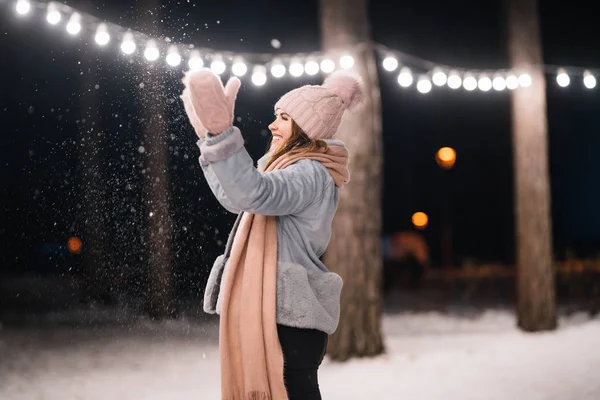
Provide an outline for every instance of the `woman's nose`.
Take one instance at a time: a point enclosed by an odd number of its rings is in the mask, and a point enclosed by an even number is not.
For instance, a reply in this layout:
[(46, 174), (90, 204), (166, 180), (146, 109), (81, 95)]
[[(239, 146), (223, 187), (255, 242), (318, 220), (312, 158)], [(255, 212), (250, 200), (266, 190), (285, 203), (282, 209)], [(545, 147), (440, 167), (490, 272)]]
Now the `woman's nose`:
[(277, 127), (275, 123), (276, 122), (272, 122), (272, 123), (268, 125), (268, 129), (271, 131), (273, 131), (277, 129)]

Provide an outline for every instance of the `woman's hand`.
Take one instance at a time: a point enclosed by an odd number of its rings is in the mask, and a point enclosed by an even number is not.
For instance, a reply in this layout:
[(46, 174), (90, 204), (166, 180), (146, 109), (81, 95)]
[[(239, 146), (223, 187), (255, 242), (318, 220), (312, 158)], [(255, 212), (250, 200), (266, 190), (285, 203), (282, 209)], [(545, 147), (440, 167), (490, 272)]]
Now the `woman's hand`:
[(187, 73), (183, 80), (187, 90), (189, 90), (189, 98), (193, 109), (201, 124), (211, 133), (218, 134), (224, 131), (233, 124), (234, 110), (234, 106), (237, 94), (241, 84), (240, 80), (235, 77), (231, 77), (224, 88), (220, 78), (209, 69), (205, 69)]
[(190, 97), (189, 93), (189, 89), (186, 87), (183, 91), (180, 97), (183, 101), (185, 110), (189, 120), (194, 129), (196, 134), (200, 139), (204, 139), (206, 135), (207, 130), (202, 124), (196, 113), (193, 108)]

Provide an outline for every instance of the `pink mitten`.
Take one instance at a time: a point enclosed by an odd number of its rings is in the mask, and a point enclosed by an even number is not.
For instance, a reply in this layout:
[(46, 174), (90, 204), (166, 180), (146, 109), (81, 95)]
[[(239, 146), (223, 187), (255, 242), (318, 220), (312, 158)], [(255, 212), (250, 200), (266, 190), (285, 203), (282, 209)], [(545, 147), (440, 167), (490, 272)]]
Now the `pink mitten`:
[(189, 90), (191, 103), (196, 114), (201, 122), (210, 133), (217, 134), (223, 132), (233, 124), (234, 104), (241, 83), (239, 79), (235, 77), (231, 77), (224, 88), (220, 78), (209, 69), (205, 69), (188, 73), (184, 79), (184, 82)]
[(183, 91), (180, 97), (183, 101), (185, 110), (189, 120), (195, 131), (195, 132), (199, 138), (204, 139), (206, 135), (207, 130), (202, 124), (195, 112), (192, 105), (189, 93), (189, 89), (186, 87)]

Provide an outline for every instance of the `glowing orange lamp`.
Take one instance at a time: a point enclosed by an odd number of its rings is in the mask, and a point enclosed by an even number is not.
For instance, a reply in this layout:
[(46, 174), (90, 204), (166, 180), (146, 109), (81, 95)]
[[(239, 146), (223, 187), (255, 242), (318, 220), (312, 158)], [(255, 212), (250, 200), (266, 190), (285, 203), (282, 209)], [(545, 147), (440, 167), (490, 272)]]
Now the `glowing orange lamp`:
[(456, 161), (456, 152), (453, 148), (449, 147), (442, 147), (437, 151), (436, 156), (436, 161), (440, 167), (445, 169), (449, 169), (453, 167)]
[(82, 240), (77, 237), (72, 237), (68, 239), (67, 243), (67, 247), (70, 253), (75, 254), (77, 254), (81, 252), (82, 244)]
[(424, 229), (427, 227), (428, 223), (428, 215), (423, 212), (417, 212), (412, 215), (412, 222), (414, 226), (418, 229)]

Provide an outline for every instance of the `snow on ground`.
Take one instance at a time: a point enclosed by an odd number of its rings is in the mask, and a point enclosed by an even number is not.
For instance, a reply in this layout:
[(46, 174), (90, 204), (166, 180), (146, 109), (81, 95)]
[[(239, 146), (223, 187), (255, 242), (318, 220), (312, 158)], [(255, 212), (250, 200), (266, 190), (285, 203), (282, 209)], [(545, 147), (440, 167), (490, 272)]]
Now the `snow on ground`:
[[(513, 314), (506, 311), (489, 311), (469, 318), (437, 313), (403, 313), (384, 316), (383, 328), (386, 336), (387, 354), (373, 359), (360, 359), (341, 364), (326, 359), (320, 371), (320, 382), (324, 400), (345, 399), (409, 399), (414, 400), (461, 399), (592, 400), (600, 397), (600, 319), (589, 319), (581, 314), (561, 318), (560, 328), (554, 332), (533, 334), (517, 331)], [(67, 327), (49, 330), (37, 328), (0, 329), (0, 399), (70, 400), (125, 399), (132, 400), (219, 399), (219, 372), (216, 324), (214, 320), (202, 323), (182, 319), (160, 323), (137, 321), (133, 324), (74, 329)]]

